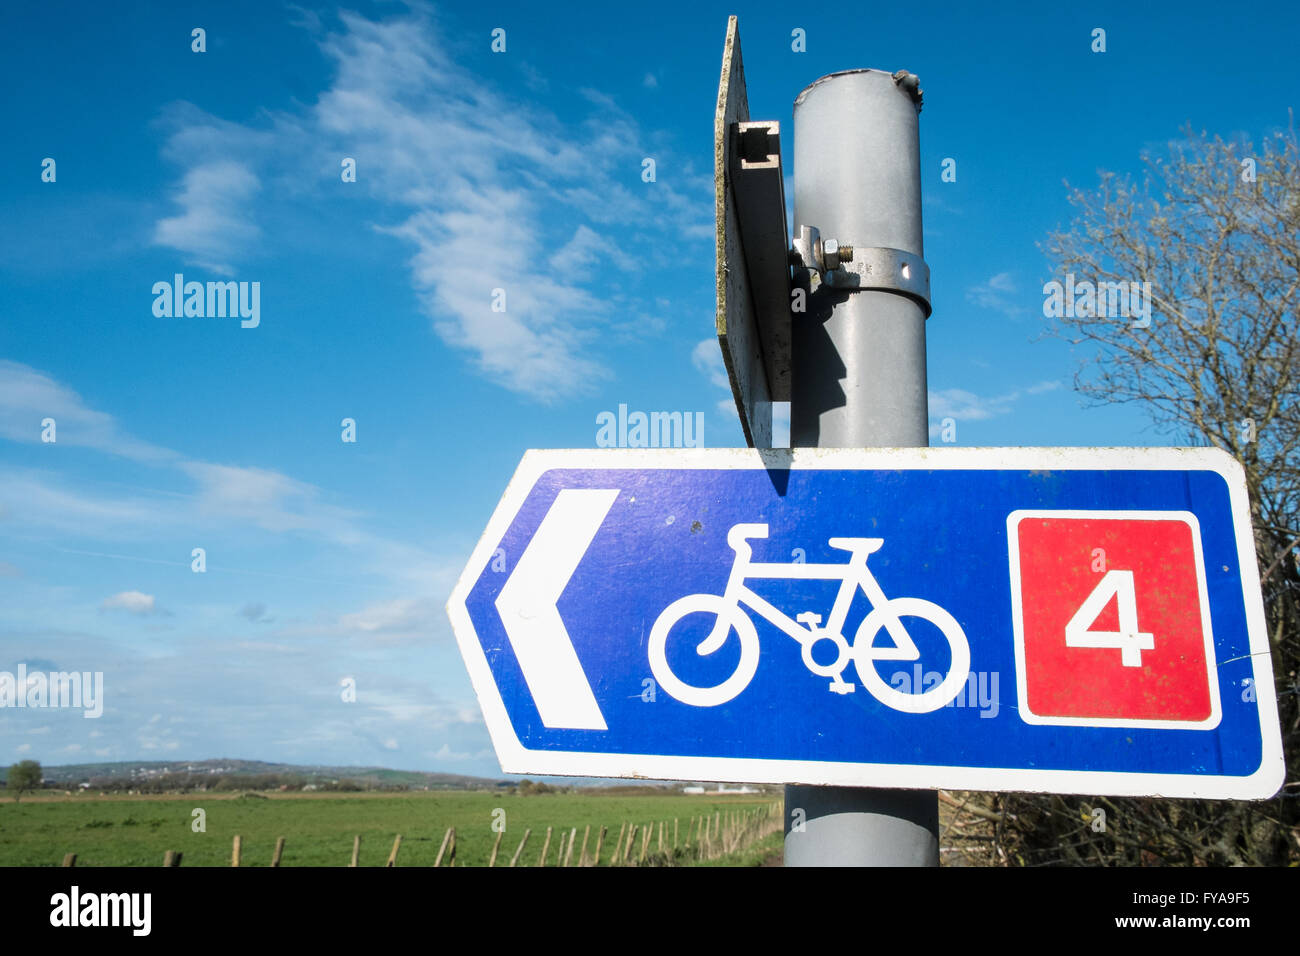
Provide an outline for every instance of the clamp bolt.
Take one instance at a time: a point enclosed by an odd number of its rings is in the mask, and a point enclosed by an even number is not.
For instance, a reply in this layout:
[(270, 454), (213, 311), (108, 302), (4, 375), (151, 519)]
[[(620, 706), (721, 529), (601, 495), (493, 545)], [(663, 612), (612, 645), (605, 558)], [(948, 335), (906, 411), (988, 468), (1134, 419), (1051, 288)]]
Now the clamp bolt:
[(822, 255), (826, 270), (831, 271), (840, 268), (841, 264), (853, 260), (853, 250), (852, 246), (841, 244), (831, 238), (822, 241)]

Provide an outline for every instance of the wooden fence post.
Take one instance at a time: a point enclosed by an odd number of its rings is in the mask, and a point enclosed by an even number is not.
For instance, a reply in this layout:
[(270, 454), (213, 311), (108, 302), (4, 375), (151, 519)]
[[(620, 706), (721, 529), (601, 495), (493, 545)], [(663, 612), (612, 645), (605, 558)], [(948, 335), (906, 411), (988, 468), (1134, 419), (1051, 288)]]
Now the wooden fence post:
[(678, 818), (674, 818), (673, 838), (673, 842), (672, 846), (674, 851), (678, 848)]
[(183, 854), (179, 851), (173, 851), (169, 850), (165, 852), (163, 867), (180, 867)]
[(620, 824), (620, 831), (611, 861), (611, 865), (618, 865), (621, 859), (624, 833), (627, 824), (625, 821)]
[(285, 837), (281, 836), (277, 839), (271, 863), (271, 867), (278, 868), (281, 862), (283, 849), (285, 844)]
[(607, 827), (602, 825), (599, 832), (594, 852), (594, 856), (592, 865), (598, 867), (604, 838), (607, 831)]
[(454, 837), (454, 828), (448, 828), (444, 835), (444, 837), (434, 863), (434, 867), (440, 867), (445, 853), (446, 853), (449, 844)]
[(582, 867), (586, 865), (586, 855), (591, 826), (587, 824), (584, 832), (584, 836), (580, 852), (579, 866)]
[(77, 857), (77, 853), (69, 853), (64, 856), (62, 867), (75, 867)]
[(350, 867), (357, 867), (359, 859), (359, 851), (361, 839), (359, 834), (354, 837), (354, 843), (351, 860), (349, 864)]
[(396, 862), (397, 857), (401, 843), (402, 838), (400, 834), (397, 834), (391, 851), (386, 864), (387, 867), (394, 867)]
[(566, 850), (564, 857), (564, 861), (563, 865), (566, 867), (570, 866), (573, 848), (576, 837), (576, 827), (571, 829)]
[(644, 863), (646, 859), (650, 840), (654, 830), (653, 822), (652, 824), (647, 824), (644, 831), (642, 844), (639, 857), (639, 862)]
[(231, 867), (239, 867), (241, 860), (241, 838), (238, 834), (233, 837), (232, 858)]
[(553, 828), (548, 826), (547, 828), (540, 859), (538, 866), (540, 867), (544, 867), (548, 852)]
[(515, 867), (522, 853), (531, 833), (531, 828), (527, 828), (520, 843), (511, 860), (510, 867)]
[(630, 862), (639, 825), (634, 824), (630, 826), (623, 858), (624, 866)]
[(497, 857), (500, 844), (504, 835), (504, 830), (499, 830), (497, 834), (490, 857), (488, 867), (494, 867)]
[(658, 839), (657, 850), (661, 855), (664, 851), (664, 821), (660, 821), (658, 828)]

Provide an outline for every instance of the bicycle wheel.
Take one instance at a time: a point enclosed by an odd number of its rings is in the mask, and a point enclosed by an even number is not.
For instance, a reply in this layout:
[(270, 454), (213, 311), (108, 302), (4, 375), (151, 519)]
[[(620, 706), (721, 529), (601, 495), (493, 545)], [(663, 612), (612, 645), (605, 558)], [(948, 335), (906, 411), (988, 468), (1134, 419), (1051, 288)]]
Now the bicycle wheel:
[[(651, 670), (658, 685), (679, 701), (697, 707), (717, 706), (732, 699), (744, 690), (755, 674), (759, 659), (759, 640), (753, 623), (739, 606), (715, 595), (697, 594), (684, 597), (670, 604), (659, 616), (651, 630), (648, 653)], [(713, 615), (717, 620), (725, 620), (729, 626), (727, 634), (734, 630), (740, 639), (740, 657), (736, 670), (720, 684), (709, 687), (699, 687), (680, 680), (668, 664), (666, 650), (669, 633), (674, 625), (689, 614), (702, 612)]]
[[(923, 599), (903, 597), (891, 599), (873, 609), (862, 622), (856, 633), (853, 647), (855, 668), (864, 687), (880, 701), (893, 709), (908, 713), (929, 713), (953, 701), (965, 686), (970, 667), (970, 650), (964, 631), (952, 615), (939, 605)], [(905, 616), (923, 619), (938, 627), (948, 644), (951, 658), (948, 672), (940, 684), (929, 690), (917, 693), (902, 692), (886, 683), (878, 674), (871, 653), (877, 634), (886, 627), (887, 621), (897, 618), (901, 624)]]

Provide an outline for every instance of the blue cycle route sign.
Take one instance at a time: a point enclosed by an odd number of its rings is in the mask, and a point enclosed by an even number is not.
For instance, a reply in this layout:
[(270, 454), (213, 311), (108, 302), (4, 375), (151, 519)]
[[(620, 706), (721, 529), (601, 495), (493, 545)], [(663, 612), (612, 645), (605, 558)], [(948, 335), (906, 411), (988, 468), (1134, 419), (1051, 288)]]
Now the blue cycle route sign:
[(1230, 455), (1206, 448), (946, 448), (857, 450), (651, 449), (530, 451), (526, 454), (447, 606), (504, 772), (862, 786), (1263, 799), (1279, 790), (1285, 771), (1244, 476)]

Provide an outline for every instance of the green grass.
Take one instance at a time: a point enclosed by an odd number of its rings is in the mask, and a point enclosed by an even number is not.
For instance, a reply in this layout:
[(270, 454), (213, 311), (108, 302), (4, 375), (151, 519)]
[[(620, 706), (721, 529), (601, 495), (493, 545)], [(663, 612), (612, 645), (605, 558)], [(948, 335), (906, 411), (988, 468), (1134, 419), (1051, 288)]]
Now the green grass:
[[(548, 864), (554, 865), (560, 833), (577, 827), (576, 860), (585, 826), (591, 825), (590, 854), (601, 825), (608, 827), (601, 860), (607, 864), (622, 823), (656, 824), (651, 853), (657, 846), (657, 821), (666, 821), (667, 841), (671, 843), (672, 821), (679, 819), (679, 841), (685, 841), (688, 820), (703, 813), (754, 808), (773, 802), (772, 796), (632, 796), (586, 793), (511, 796), (482, 792), (421, 792), (400, 794), (290, 795), (277, 793), (236, 797), (203, 793), (164, 797), (71, 797), (0, 803), (0, 866), (57, 866), (67, 852), (77, 853), (77, 866), (160, 866), (166, 850), (182, 851), (184, 866), (229, 866), (234, 835), (240, 834), (243, 866), (269, 866), (277, 836), (287, 838), (281, 866), (344, 866), (349, 863), (354, 835), (361, 834), (360, 866), (383, 866), (398, 832), (402, 835), (398, 866), (429, 866), (434, 862), (447, 827), (457, 828), (457, 865), (486, 866), (497, 833), (492, 828), (495, 809), (504, 810), (506, 827), (497, 862), (506, 866), (528, 827), (532, 832), (519, 864), (536, 866), (548, 826), (553, 828)], [(206, 810), (206, 832), (192, 832), (195, 808)], [(725, 862), (752, 866), (771, 850), (752, 861), (745, 850)]]
[(779, 828), (776, 832), (769, 834), (752, 844), (728, 855), (716, 859), (697, 862), (691, 865), (723, 867), (758, 867), (764, 865), (769, 859), (782, 857), (784, 847), (784, 832)]

